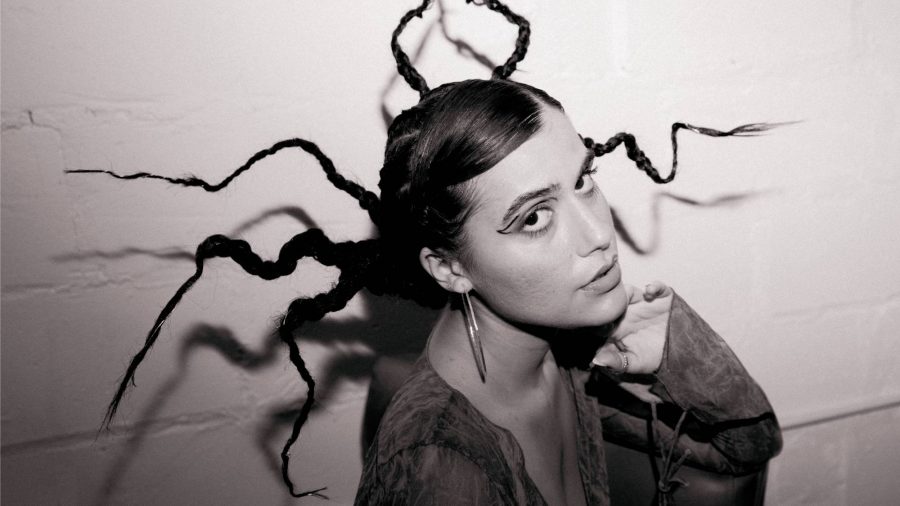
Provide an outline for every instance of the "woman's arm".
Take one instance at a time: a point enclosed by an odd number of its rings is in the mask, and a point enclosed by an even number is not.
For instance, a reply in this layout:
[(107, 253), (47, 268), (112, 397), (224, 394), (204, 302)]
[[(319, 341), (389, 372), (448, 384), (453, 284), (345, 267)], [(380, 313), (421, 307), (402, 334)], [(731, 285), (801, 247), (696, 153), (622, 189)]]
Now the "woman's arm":
[[(780, 430), (772, 408), (762, 391), (724, 341), (677, 295), (673, 293), (665, 329), (665, 340), (656, 374), (624, 375), (599, 373), (603, 368), (596, 368), (589, 383), (589, 391), (610, 407), (603, 410), (604, 437), (631, 446), (648, 447), (648, 421), (654, 413), (648, 400), (656, 403), (655, 410), (659, 416), (657, 446), (667, 447), (681, 418), (676, 454), (691, 450), (685, 461), (701, 467), (725, 473), (740, 474), (758, 469), (779, 452), (782, 444)], [(631, 351), (638, 346), (628, 346), (627, 336), (623, 336), (618, 343), (619, 348)]]

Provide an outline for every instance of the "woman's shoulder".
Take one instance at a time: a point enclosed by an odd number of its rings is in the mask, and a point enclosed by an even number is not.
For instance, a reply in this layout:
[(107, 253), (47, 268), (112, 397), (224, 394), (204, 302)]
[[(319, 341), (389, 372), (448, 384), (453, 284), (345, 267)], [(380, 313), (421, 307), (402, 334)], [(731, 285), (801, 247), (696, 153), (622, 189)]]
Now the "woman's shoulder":
[[(424, 356), (419, 358), (408, 378), (395, 394), (382, 419), (373, 443), (368, 451), (357, 498), (357, 504), (378, 503), (384, 494), (423, 494), (434, 499), (445, 493), (450, 497), (457, 497), (464, 489), (480, 497), (512, 497), (513, 474), (500, 442), (504, 436), (500, 430), (480, 414), (461, 393), (455, 390), (442, 379)], [(487, 503), (516, 502), (498, 500)]]
[(380, 423), (375, 440), (370, 451), (376, 454), (367, 456), (383, 464), (402, 453), (410, 454), (415, 450), (430, 446), (441, 448), (466, 459), (481, 467), (491, 466), (491, 462), (505, 461), (502, 450), (497, 441), (504, 437), (500, 430), (479, 413), (464, 396), (449, 385), (440, 377), (423, 354), (416, 363), (411, 374), (395, 394)]
[(441, 421), (452, 408), (453, 390), (440, 379), (423, 356), (416, 361), (411, 373), (393, 396), (381, 420), (376, 438), (376, 442), (381, 449), (392, 449), (394, 453), (408, 447), (426, 444), (439, 436), (439, 429), (444, 425)]

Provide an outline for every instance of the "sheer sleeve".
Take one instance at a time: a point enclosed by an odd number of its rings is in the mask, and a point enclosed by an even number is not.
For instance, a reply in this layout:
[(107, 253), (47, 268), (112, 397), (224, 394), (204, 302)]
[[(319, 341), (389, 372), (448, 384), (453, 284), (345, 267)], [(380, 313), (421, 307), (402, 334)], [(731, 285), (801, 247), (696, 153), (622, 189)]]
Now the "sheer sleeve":
[[(591, 374), (594, 392), (606, 406), (602, 410), (604, 438), (631, 446), (651, 447), (648, 438), (655, 435), (662, 450), (674, 440), (676, 452), (693, 465), (723, 473), (741, 474), (759, 469), (781, 450), (781, 433), (773, 410), (761, 388), (750, 376), (726, 343), (676, 294), (673, 301), (662, 362), (657, 374), (651, 380), (650, 391), (665, 401), (660, 405), (654, 406), (641, 402), (617, 386), (613, 380), (597, 372)], [(647, 420), (658, 416), (662, 423), (653, 424), (653, 430), (648, 430)]]
[(438, 445), (426, 445), (402, 451), (392, 457), (376, 471), (377, 476), (364, 476), (356, 497), (356, 505), (442, 505), (449, 504), (469, 506), (500, 504), (504, 502), (484, 471), (458, 451)]

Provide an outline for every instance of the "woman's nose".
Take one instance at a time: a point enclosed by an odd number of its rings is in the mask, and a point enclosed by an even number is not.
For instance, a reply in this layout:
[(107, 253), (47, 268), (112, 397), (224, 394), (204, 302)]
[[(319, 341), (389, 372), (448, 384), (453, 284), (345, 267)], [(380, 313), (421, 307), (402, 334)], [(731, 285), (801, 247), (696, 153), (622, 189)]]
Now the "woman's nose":
[(608, 250), (612, 245), (615, 232), (610, 213), (606, 206), (599, 206), (594, 202), (580, 202), (576, 207), (578, 239), (578, 254), (584, 257), (588, 256), (598, 250)]

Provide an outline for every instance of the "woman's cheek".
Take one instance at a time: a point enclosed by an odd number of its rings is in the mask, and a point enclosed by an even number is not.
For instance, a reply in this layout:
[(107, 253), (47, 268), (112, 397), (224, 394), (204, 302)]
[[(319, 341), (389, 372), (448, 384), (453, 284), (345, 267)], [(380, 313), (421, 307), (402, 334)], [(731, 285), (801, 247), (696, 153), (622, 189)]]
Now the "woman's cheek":
[(497, 291), (503, 301), (502, 306), (517, 319), (531, 323), (546, 323), (546, 318), (556, 318), (569, 305), (570, 301), (557, 282), (560, 278), (556, 273), (531, 265), (519, 271), (507, 271), (508, 277), (504, 280), (497, 280), (493, 285), (492, 289)]

